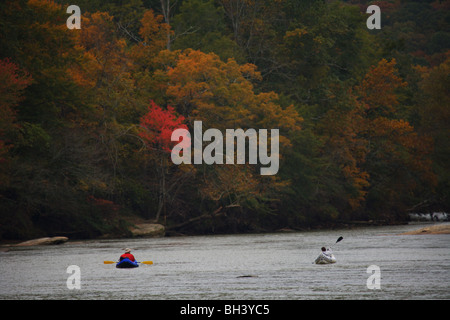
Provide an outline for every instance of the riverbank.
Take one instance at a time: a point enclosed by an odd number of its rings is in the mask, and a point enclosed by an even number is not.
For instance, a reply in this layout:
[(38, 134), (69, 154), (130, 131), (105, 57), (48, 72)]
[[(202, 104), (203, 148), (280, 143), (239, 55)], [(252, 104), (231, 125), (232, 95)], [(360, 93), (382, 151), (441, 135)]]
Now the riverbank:
[(156, 223), (152, 220), (148, 220), (135, 216), (129, 216), (122, 218), (121, 223), (120, 221), (121, 226), (115, 229), (116, 232), (103, 233), (96, 236), (84, 237), (79, 235), (83, 231), (65, 232), (53, 232), (50, 234), (41, 234), (41, 236), (33, 237), (22, 237), (14, 239), (0, 239), (0, 252), (7, 250), (8, 247), (13, 246), (25, 246), (48, 245), (60, 244), (68, 241), (109, 239), (132, 238), (149, 237), (162, 237), (166, 236), (166, 229), (164, 225)]
[(442, 225), (434, 225), (427, 227), (422, 228), (415, 230), (402, 233), (402, 235), (415, 235), (434, 234), (450, 234), (450, 224), (444, 224)]
[[(53, 235), (46, 237), (28, 239), (4, 240), (0, 241), (0, 251), (4, 251), (11, 246), (18, 246), (56, 244), (63, 243), (67, 241), (107, 239), (123, 239), (138, 238), (191, 236), (204, 235), (260, 234), (263, 233), (285, 233), (311, 231), (328, 231), (362, 229), (368, 227), (377, 227), (414, 224), (414, 222), (409, 221), (393, 221), (387, 222), (383, 220), (355, 221), (335, 221), (334, 223), (297, 227), (288, 227), (273, 229), (267, 229), (249, 230), (248, 232), (212, 233), (195, 233), (175, 232), (169, 228), (168, 230), (164, 225), (156, 223), (152, 220), (148, 220), (135, 216), (129, 216), (124, 219), (126, 227), (126, 231), (119, 234), (111, 233), (92, 238), (65, 237), (65, 235)], [(450, 223), (446, 223), (424, 227), (420, 229), (402, 233), (411, 235), (426, 234), (450, 234)], [(65, 240), (59, 242), (53, 243), (48, 239), (57, 239), (60, 238), (65, 238)]]

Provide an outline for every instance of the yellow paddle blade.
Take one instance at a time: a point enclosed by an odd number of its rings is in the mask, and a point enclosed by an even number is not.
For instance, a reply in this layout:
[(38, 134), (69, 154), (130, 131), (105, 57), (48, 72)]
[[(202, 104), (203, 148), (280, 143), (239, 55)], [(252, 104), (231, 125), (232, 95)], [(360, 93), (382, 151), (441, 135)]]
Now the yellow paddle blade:
[(104, 261), (104, 264), (113, 264), (117, 262), (111, 261)]
[(145, 264), (152, 265), (153, 263), (153, 261), (143, 261), (140, 263)]

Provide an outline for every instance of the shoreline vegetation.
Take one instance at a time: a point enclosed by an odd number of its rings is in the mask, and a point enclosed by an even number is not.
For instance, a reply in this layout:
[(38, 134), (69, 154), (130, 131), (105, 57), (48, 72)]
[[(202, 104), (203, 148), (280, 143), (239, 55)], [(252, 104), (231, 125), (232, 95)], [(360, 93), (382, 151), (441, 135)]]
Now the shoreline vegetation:
[[(76, 0), (81, 13), (80, 29), (68, 29), (67, 0), (4, 0), (0, 4), (0, 242), (59, 237), (85, 239), (216, 234), (235, 234), (339, 228), (407, 223), (410, 212), (450, 212), (449, 126), (450, 84), (450, 1), (380, 1), (382, 29), (367, 29), (367, 0), (305, 1), (184, 0), (174, 1), (145, 0)], [(183, 149), (183, 158), (191, 150), (191, 161), (175, 162), (170, 153), (183, 141), (172, 141), (172, 134), (178, 129), (191, 139), (191, 148)], [(227, 132), (244, 132), (243, 137), (226, 138)], [(273, 168), (275, 174), (262, 174), (264, 169)]]

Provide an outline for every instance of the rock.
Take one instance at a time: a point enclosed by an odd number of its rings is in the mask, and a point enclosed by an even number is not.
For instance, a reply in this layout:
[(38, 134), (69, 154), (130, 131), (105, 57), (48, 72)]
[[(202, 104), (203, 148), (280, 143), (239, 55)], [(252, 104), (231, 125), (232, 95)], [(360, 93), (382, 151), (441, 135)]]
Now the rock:
[(445, 212), (435, 212), (431, 213), (410, 213), (409, 216), (412, 221), (448, 221), (449, 219), (449, 214)]
[(435, 212), (431, 214), (433, 222), (434, 221), (449, 221), (448, 214), (444, 212)]
[(133, 236), (138, 237), (163, 237), (165, 234), (165, 228), (163, 225), (159, 224), (145, 223), (140, 223), (142, 224), (137, 224), (130, 230)]
[(45, 245), (53, 245), (65, 243), (69, 239), (66, 237), (57, 236), (55, 237), (47, 237), (36, 239), (31, 240), (19, 243), (14, 246), (26, 246)]
[(403, 233), (401, 234), (404, 235), (410, 235), (429, 234), (450, 234), (450, 224), (447, 224), (443, 225), (435, 225), (428, 227), (423, 228), (416, 230)]
[(412, 221), (431, 221), (432, 219), (432, 218), (431, 214), (423, 213), (410, 213), (409, 216)]

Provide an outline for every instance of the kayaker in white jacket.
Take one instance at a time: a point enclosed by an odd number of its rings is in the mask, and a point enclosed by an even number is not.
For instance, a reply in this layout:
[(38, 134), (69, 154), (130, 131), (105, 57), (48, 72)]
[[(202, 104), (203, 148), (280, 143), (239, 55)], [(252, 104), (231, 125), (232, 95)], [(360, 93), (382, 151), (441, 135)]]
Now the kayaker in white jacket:
[(332, 253), (331, 249), (328, 248), (328, 249), (324, 247), (321, 248), (322, 254), (323, 254), (329, 257), (333, 256), (332, 255)]

